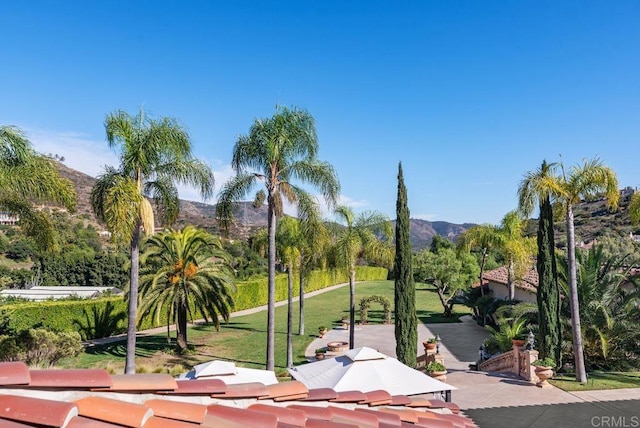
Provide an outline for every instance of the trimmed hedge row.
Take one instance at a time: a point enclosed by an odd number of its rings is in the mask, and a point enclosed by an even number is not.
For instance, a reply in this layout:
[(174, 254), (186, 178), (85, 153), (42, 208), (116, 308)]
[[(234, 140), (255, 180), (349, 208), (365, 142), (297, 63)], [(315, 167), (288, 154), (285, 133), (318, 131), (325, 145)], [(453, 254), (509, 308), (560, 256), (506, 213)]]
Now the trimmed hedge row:
[[(48, 330), (59, 332), (77, 331), (86, 338), (85, 332), (91, 324), (107, 318), (118, 317), (122, 318), (117, 324), (117, 330), (126, 330), (126, 318), (119, 314), (127, 314), (127, 304), (122, 297), (109, 297), (93, 300), (74, 300), (35, 302), (8, 304), (0, 306), (0, 332), (19, 332), (35, 328), (44, 328)], [(234, 296), (235, 304), (233, 311), (237, 311), (256, 307), (267, 304), (267, 278), (261, 278), (237, 283), (237, 291)], [(348, 273), (342, 270), (333, 269), (321, 271), (313, 271), (307, 281), (305, 291), (310, 292), (348, 281)], [(357, 266), (356, 277), (357, 281), (382, 280), (387, 279), (388, 270), (384, 268)], [(287, 299), (287, 275), (281, 274), (276, 277), (276, 301)], [(157, 325), (151, 317), (147, 317), (138, 325), (140, 330), (166, 325), (166, 317), (161, 319)], [(298, 296), (299, 282), (296, 274), (294, 285), (294, 295)]]

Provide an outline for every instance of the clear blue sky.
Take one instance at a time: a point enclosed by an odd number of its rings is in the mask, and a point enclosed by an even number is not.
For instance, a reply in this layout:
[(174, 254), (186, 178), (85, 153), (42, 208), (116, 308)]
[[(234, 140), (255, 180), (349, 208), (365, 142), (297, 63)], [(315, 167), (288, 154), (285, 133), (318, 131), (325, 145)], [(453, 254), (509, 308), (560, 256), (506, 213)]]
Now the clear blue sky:
[(218, 187), (228, 177), (232, 148), (237, 136), (246, 133), (255, 117), (271, 117), (277, 104), (307, 108), (316, 120), (320, 143), (320, 158), (333, 164), (341, 180), (343, 199), (359, 210), (373, 209), (395, 217), (397, 163), (402, 160), (412, 217), (455, 222), (496, 223), (516, 205), (516, 189), (524, 172), (537, 168), (543, 159), (572, 165), (596, 155), (617, 171), (621, 186), (640, 186), (640, 1), (595, 1), (408, 1), (404, 2), (284, 1), (50, 1), (3, 2), (0, 6), (2, 53), (0, 69), (0, 124), (14, 124), (26, 130), (39, 151), (65, 156), (67, 165), (96, 176), (104, 163), (115, 164), (115, 158), (106, 148), (103, 124), (105, 114), (120, 108), (135, 113), (141, 105), (155, 116), (174, 116), (186, 125), (193, 138), (196, 154), (215, 168)]

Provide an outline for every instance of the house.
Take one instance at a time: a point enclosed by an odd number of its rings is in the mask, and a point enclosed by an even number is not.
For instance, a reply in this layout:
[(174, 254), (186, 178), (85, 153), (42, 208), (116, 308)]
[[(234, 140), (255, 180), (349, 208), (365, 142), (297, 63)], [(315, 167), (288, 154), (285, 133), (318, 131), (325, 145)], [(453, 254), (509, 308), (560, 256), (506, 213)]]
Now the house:
[(28, 289), (10, 289), (0, 290), (0, 297), (12, 297), (35, 301), (55, 300), (73, 297), (80, 298), (97, 298), (107, 294), (121, 294), (123, 291), (115, 287), (72, 286), (35, 286)]
[(16, 225), (18, 224), (19, 218), (16, 214), (13, 214), (7, 211), (0, 211), (0, 225)]
[[(501, 267), (483, 273), (483, 286), (491, 292), (492, 297), (505, 300), (508, 299), (508, 289), (507, 285), (508, 271), (507, 267)], [(536, 293), (538, 285), (538, 274), (534, 265), (525, 275), (524, 278), (520, 278), (513, 281), (515, 292), (515, 300), (535, 303), (537, 299)], [(473, 285), (474, 288), (479, 287), (479, 282)]]

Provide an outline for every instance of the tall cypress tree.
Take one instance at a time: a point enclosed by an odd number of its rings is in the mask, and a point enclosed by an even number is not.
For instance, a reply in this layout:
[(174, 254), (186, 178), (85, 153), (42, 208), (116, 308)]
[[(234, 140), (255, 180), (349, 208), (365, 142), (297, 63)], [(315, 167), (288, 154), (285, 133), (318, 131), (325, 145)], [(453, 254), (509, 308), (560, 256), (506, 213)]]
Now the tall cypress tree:
[[(537, 294), (539, 336), (538, 350), (540, 358), (552, 357), (559, 366), (561, 362), (561, 333), (560, 310), (560, 297), (556, 264), (552, 206), (548, 195), (540, 200), (540, 210), (537, 240), (538, 247), (537, 268), (539, 278)], [(544, 168), (547, 163), (542, 163)]]
[(395, 314), (395, 325), (396, 355), (399, 361), (412, 368), (416, 367), (417, 347), (417, 317), (415, 307), (415, 291), (412, 268), (412, 252), (410, 240), (410, 216), (407, 201), (407, 194), (403, 176), (402, 166), (399, 162), (397, 202), (396, 207), (396, 232), (395, 236), (396, 250), (394, 266), (395, 288), (394, 294)]

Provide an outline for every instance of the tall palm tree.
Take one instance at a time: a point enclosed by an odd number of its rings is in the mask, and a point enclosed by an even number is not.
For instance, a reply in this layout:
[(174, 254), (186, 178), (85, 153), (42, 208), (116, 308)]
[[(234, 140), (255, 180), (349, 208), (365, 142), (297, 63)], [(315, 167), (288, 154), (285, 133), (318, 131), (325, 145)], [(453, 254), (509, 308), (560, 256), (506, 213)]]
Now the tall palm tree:
[(307, 191), (303, 188), (293, 184), (294, 179), (320, 189), (328, 204), (333, 206), (339, 193), (339, 183), (333, 168), (329, 163), (317, 160), (317, 155), (319, 147), (314, 119), (305, 109), (278, 108), (273, 117), (264, 119), (256, 119), (251, 127), (248, 135), (240, 136), (236, 142), (233, 150), (232, 165), (236, 174), (223, 188), (219, 195), (216, 216), (221, 226), (226, 230), (230, 227), (233, 216), (232, 211), (234, 203), (245, 198), (259, 182), (265, 186), (255, 194), (254, 205), (261, 205), (266, 198), (268, 209), (268, 296), (266, 366), (267, 370), (275, 370), (275, 309), (276, 219), (283, 214), (283, 204), (285, 200), (299, 207), (312, 200)]
[[(338, 262), (347, 267), (349, 274), (350, 298), (350, 336), (349, 345), (352, 350), (355, 345), (355, 297), (356, 263), (360, 256), (371, 257), (390, 260), (392, 251), (390, 240), (393, 232), (392, 225), (387, 216), (378, 212), (370, 211), (364, 212), (356, 216), (351, 208), (346, 206), (338, 206), (335, 211), (338, 221), (344, 226), (337, 231), (336, 249)], [(382, 234), (386, 241), (381, 241), (376, 234)]]
[(457, 244), (457, 249), (460, 251), (464, 251), (468, 252), (475, 247), (479, 247), (481, 251), (482, 257), (480, 267), (480, 277), (479, 275), (481, 296), (484, 296), (484, 288), (482, 284), (483, 280), (483, 275), (488, 253), (491, 249), (497, 246), (499, 242), (499, 230), (495, 225), (487, 224), (483, 224), (474, 226), (464, 232), (459, 238)]
[(294, 270), (299, 269), (300, 255), (300, 251), (297, 243), (301, 240), (299, 224), (298, 220), (291, 217), (285, 217), (279, 221), (276, 233), (276, 244), (279, 257), (283, 264), (287, 272), (287, 277), (288, 291), (287, 296), (288, 300), (287, 311), (287, 345), (286, 349), (287, 357), (286, 362), (287, 368), (293, 368), (293, 347), (292, 343), (293, 325), (293, 286)]
[(23, 131), (13, 126), (0, 126), (0, 208), (18, 215), (20, 219), (20, 224), (26, 234), (33, 237), (41, 250), (46, 251), (52, 249), (55, 243), (53, 229), (49, 218), (45, 212), (34, 209), (34, 204), (52, 203), (61, 205), (70, 210), (75, 210), (76, 197), (73, 185), (70, 181), (60, 177), (58, 170), (53, 160), (36, 153)]
[(586, 383), (587, 379), (584, 358), (576, 273), (575, 232), (574, 223), (573, 206), (581, 200), (603, 196), (607, 199), (609, 207), (613, 209), (617, 208), (619, 197), (618, 181), (615, 172), (604, 164), (597, 158), (589, 160), (585, 160), (582, 165), (573, 166), (567, 174), (562, 164), (560, 164), (561, 173), (550, 176), (529, 192), (524, 192), (520, 195), (519, 206), (523, 207), (530, 212), (537, 197), (543, 191), (549, 194), (553, 199), (562, 204), (564, 210), (567, 233), (567, 252), (569, 284), (569, 296), (572, 318), (573, 351), (575, 363), (576, 379), (581, 383)]
[(138, 294), (139, 252), (142, 231), (148, 235), (153, 233), (155, 221), (153, 209), (148, 198), (152, 198), (163, 221), (168, 225), (176, 221), (179, 211), (179, 202), (176, 184), (186, 184), (198, 187), (204, 199), (211, 197), (213, 192), (214, 177), (209, 167), (201, 161), (193, 157), (189, 134), (175, 119), (166, 117), (156, 120), (147, 117), (141, 109), (135, 117), (121, 110), (106, 115), (105, 124), (107, 140), (110, 148), (120, 151), (120, 166), (116, 168), (107, 166), (94, 185), (90, 196), (92, 208), (99, 220), (106, 224), (117, 244), (128, 244), (131, 252), (130, 282), (128, 312), (127, 349), (125, 368), (126, 374), (135, 373), (135, 353)]
[(182, 231), (170, 230), (156, 234), (148, 239), (144, 245), (145, 249), (141, 257), (140, 298), (140, 320), (150, 315), (158, 322), (163, 314), (168, 314), (167, 323), (176, 322), (177, 330), (176, 338), (177, 350), (183, 353), (187, 348), (187, 321), (197, 315), (219, 328), (219, 316), (228, 321), (233, 300), (230, 292), (235, 291), (233, 270), (230, 265), (230, 256), (223, 249), (220, 240), (202, 230), (187, 225)]
[(317, 204), (308, 205), (310, 210), (306, 212), (299, 212), (299, 218), (300, 222), (299, 226), (300, 232), (298, 242), (298, 246), (300, 254), (299, 271), (299, 326), (298, 335), (303, 336), (305, 331), (304, 310), (304, 303), (305, 283), (313, 268), (319, 266), (324, 261), (326, 264), (326, 254), (329, 243), (328, 231), (323, 221), (321, 212)]

